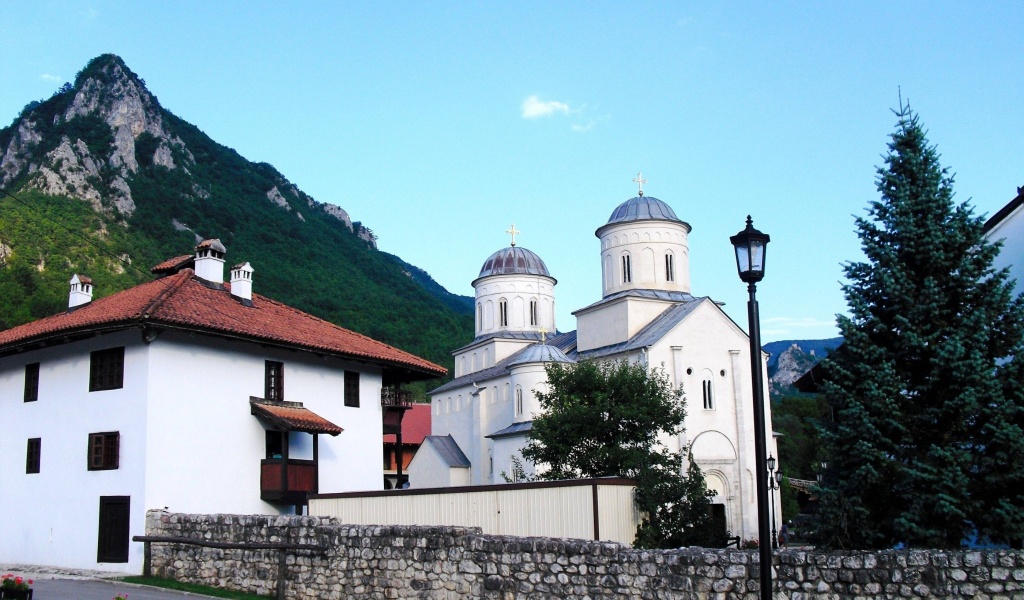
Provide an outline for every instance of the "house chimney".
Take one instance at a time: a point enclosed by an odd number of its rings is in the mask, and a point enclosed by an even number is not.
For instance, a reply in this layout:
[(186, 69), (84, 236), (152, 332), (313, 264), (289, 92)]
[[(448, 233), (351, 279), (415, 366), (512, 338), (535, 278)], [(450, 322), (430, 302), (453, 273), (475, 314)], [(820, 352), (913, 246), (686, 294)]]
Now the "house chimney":
[(253, 269), (250, 263), (247, 262), (234, 266), (231, 270), (230, 288), (231, 294), (243, 301), (243, 303), (251, 304), (252, 292), (252, 277)]
[(216, 284), (223, 284), (223, 273), (224, 257), (226, 250), (219, 239), (208, 239), (201, 242), (196, 246), (195, 265), (195, 272), (196, 276), (209, 282)]
[(93, 293), (93, 285), (91, 279), (84, 275), (74, 274), (70, 281), (70, 290), (68, 308), (71, 310), (91, 302)]

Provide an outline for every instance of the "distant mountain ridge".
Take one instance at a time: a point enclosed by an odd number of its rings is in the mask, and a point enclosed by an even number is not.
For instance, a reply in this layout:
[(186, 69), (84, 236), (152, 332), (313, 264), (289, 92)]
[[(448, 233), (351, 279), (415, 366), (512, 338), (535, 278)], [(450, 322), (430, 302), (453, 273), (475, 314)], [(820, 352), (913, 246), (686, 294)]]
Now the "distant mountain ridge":
[(766, 344), (761, 348), (770, 354), (768, 362), (769, 388), (773, 396), (787, 391), (794, 381), (805, 373), (830, 352), (842, 344), (843, 338), (838, 337), (820, 340), (784, 340)]
[(97, 298), (149, 279), (148, 268), (169, 257), (190, 253), (199, 238), (220, 238), (228, 250), (228, 265), (248, 261), (255, 267), (254, 286), (257, 292), (450, 367), (449, 349), (472, 338), (472, 299), (450, 293), (423, 271), (400, 258), (377, 250), (375, 234), (337, 205), (315, 201), (267, 163), (254, 163), (206, 136), (202, 131), (163, 108), (141, 79), (117, 56), (108, 54), (92, 59), (71, 84), (65, 84), (47, 100), (30, 102), (10, 125), (0, 130), (0, 187), (19, 198), (0, 197), (0, 328), (10, 327), (66, 308), (67, 282), (75, 271), (93, 277)]

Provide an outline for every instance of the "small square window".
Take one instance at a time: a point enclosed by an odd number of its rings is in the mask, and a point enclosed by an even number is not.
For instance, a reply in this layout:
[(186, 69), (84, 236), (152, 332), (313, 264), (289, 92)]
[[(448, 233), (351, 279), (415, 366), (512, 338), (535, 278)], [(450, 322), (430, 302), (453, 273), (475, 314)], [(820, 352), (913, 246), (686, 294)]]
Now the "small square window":
[(124, 347), (120, 347), (91, 352), (89, 392), (123, 388), (124, 362)]
[(265, 399), (271, 401), (283, 401), (283, 363), (275, 361), (267, 360), (265, 370)]
[(40, 363), (26, 364), (25, 371), (24, 402), (32, 402), (38, 400), (39, 373)]
[(97, 470), (111, 470), (119, 468), (119, 432), (105, 432), (101, 433), (94, 433), (89, 435), (88, 454), (88, 470), (92, 471)]
[(40, 472), (41, 442), (41, 438), (30, 438), (27, 443), (26, 466), (26, 474), (36, 474)]
[(344, 405), (347, 407), (360, 407), (359, 377), (359, 372), (346, 371), (344, 375)]

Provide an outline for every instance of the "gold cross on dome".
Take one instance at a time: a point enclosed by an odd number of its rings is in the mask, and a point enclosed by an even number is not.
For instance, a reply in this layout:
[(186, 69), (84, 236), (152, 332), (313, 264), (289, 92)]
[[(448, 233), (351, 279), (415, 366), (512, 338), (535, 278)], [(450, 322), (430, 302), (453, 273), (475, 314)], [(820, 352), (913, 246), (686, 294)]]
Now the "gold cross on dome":
[(643, 197), (643, 185), (648, 181), (642, 178), (641, 172), (638, 172), (637, 177), (632, 180), (639, 185), (639, 195)]
[(541, 337), (542, 345), (546, 344), (546, 335), (549, 331), (547, 329), (542, 327), (539, 331), (541, 333)]
[(505, 232), (511, 235), (511, 246), (514, 247), (516, 246), (515, 237), (516, 235), (521, 233), (518, 229), (517, 231), (513, 222), (510, 228)]

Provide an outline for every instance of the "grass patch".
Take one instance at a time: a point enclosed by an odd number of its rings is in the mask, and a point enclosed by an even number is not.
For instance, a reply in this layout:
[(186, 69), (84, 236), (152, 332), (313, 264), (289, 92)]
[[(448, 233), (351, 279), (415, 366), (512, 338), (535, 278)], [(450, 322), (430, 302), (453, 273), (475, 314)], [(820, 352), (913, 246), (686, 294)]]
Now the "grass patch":
[(263, 600), (276, 597), (271, 595), (259, 595), (218, 588), (186, 583), (170, 579), (154, 577), (131, 576), (117, 579), (118, 581), (179, 591), (183, 591), (210, 596), (235, 600)]

